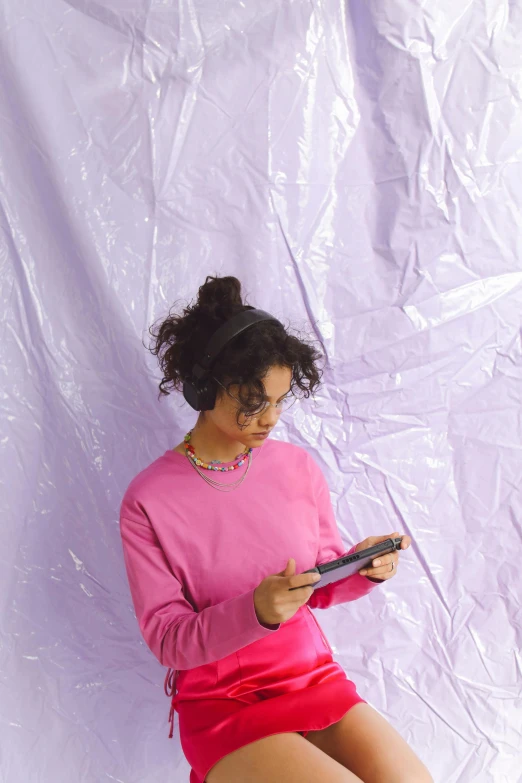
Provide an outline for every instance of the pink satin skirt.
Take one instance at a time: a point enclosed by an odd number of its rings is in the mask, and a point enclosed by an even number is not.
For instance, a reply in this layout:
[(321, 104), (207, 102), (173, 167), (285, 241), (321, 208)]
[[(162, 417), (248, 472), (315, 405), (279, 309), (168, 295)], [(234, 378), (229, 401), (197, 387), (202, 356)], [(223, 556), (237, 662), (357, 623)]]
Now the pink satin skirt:
[(178, 692), (172, 691), (171, 722), (175, 709), (179, 716), (180, 738), (183, 751), (191, 767), (190, 783), (204, 783), (207, 774), (217, 761), (238, 748), (264, 737), (283, 732), (297, 732), (305, 736), (311, 730), (320, 730), (340, 720), (353, 705), (366, 701), (358, 695), (355, 684), (347, 678), (341, 666), (333, 660), (332, 651), (312, 611), (305, 604), (273, 634), (255, 642), (220, 660), (193, 669), (177, 672), (175, 683)]

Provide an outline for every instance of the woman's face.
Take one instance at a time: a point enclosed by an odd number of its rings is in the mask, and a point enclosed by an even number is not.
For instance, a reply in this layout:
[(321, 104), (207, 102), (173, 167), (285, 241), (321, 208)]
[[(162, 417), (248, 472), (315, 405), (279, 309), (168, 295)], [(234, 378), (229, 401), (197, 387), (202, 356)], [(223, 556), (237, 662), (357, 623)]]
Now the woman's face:
[[(241, 413), (239, 419), (239, 423), (244, 426), (238, 427), (237, 412), (240, 406), (223, 388), (219, 387), (220, 393), (217, 398), (215, 408), (205, 413), (220, 431), (229, 438), (246, 446), (255, 448), (261, 446), (266, 438), (256, 437), (256, 433), (268, 433), (274, 428), (282, 412), (271, 405), (259, 414), (249, 417)], [(292, 374), (290, 367), (273, 366), (263, 379), (265, 390), (265, 399), (274, 404), (274, 405), (290, 393)], [(239, 385), (232, 385), (229, 389), (231, 395), (239, 398)]]

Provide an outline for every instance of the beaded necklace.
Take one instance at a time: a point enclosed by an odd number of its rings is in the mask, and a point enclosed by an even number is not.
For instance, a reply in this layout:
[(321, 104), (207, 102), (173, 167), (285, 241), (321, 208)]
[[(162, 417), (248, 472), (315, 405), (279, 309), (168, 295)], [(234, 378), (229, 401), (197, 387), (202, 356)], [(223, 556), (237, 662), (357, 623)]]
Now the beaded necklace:
[(239, 460), (236, 464), (224, 467), (218, 467), (217, 465), (205, 462), (196, 456), (194, 448), (190, 443), (192, 431), (189, 431), (184, 438), (184, 447), (189, 457), (194, 463), (195, 465), (203, 467), (204, 469), (225, 472), (237, 469), (243, 465), (245, 460), (253, 451), (252, 447), (245, 452), (240, 454), (235, 459)]
[[(191, 430), (184, 438), (185, 444), (185, 452), (192, 466), (207, 483), (214, 488), (226, 492), (234, 490), (243, 482), (247, 475), (251, 466), (253, 449), (249, 448), (247, 452), (236, 457), (239, 461), (236, 465), (219, 468), (215, 465), (208, 464), (196, 457), (194, 448), (190, 446), (190, 439), (192, 432)], [(245, 472), (239, 479), (229, 484), (224, 484), (206, 476), (200, 469), (199, 465), (209, 470), (220, 471), (224, 472), (238, 468), (244, 464), (246, 458), (248, 462)]]

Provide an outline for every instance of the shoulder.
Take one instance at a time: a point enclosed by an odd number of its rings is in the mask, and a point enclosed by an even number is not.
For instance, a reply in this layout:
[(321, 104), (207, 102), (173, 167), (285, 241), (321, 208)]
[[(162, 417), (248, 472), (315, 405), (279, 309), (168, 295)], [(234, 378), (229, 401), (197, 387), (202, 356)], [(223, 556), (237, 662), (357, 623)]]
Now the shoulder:
[(289, 442), (270, 439), (265, 445), (265, 449), (268, 446), (272, 456), (276, 458), (289, 459), (293, 461), (298, 461), (302, 463), (307, 463), (310, 458), (308, 451), (304, 448), (298, 445)]
[(285, 441), (269, 440), (264, 446), (269, 446), (271, 459), (277, 462), (280, 461), (292, 467), (301, 471), (305, 471), (310, 476), (317, 474), (317, 471), (321, 472), (319, 466), (310, 453), (303, 447), (299, 445)]
[(317, 499), (329, 494), (330, 490), (325, 474), (316, 456), (303, 447), (295, 444), (273, 440), (264, 445), (271, 444), (270, 461), (280, 470), (282, 475), (286, 475), (285, 471), (289, 471), (294, 475), (299, 475), (301, 480), (305, 482), (308, 491)]
[(120, 519), (125, 518), (147, 522), (147, 514), (145, 510), (149, 504), (149, 500), (159, 496), (167, 480), (172, 481), (173, 466), (164, 453), (137, 473), (131, 480), (124, 492), (120, 506)]
[(314, 485), (318, 484), (323, 485), (326, 481), (325, 473), (317, 456), (303, 447), (295, 444), (284, 442), (278, 442), (281, 454), (284, 458), (293, 460), (299, 464), (300, 469), (305, 471)]

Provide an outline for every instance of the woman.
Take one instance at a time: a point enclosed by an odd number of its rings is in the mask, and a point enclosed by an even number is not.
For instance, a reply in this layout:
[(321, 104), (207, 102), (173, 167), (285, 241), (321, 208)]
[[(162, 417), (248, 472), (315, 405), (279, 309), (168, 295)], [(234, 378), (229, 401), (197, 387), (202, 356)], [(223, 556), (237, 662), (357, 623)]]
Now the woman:
[[(121, 504), (120, 524), (125, 562), (135, 610), (143, 638), (160, 663), (169, 667), (164, 691), (171, 697), (170, 738), (173, 734), (174, 711), (178, 711), (182, 749), (191, 766), (190, 783), (240, 783), (324, 781), (379, 783), (427, 783), (432, 777), (403, 739), (360, 695), (332, 655), (332, 651), (310, 607), (323, 608), (363, 597), (396, 573), (398, 553), (383, 555), (368, 569), (336, 583), (313, 589), (316, 575), (302, 572), (345, 554), (322, 470), (303, 447), (267, 438), (281, 413), (300, 393), (307, 398), (320, 383), (319, 352), (287, 331), (279, 321), (242, 303), (240, 282), (234, 277), (207, 278), (194, 305), (165, 320), (154, 335), (154, 352), (164, 373), (159, 394), (182, 388), (185, 398), (200, 414), (184, 441), (166, 452), (132, 479)], [(349, 551), (353, 552), (399, 533), (367, 538)], [(403, 536), (402, 549), (410, 546), (409, 536)]]

